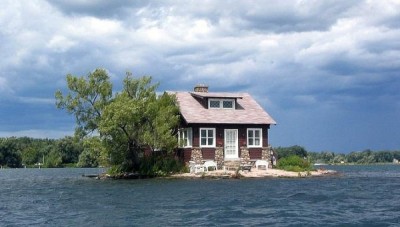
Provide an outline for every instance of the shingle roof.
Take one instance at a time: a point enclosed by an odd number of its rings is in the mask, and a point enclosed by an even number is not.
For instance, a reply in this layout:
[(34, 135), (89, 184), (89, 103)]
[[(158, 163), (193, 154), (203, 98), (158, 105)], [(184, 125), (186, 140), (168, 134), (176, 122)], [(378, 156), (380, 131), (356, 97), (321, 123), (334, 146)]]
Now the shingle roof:
[[(176, 95), (181, 114), (187, 123), (203, 123), (226, 124), (276, 124), (272, 117), (247, 93), (217, 93), (213, 92), (211, 93), (191, 92), (170, 92)], [(194, 97), (203, 98), (236, 98), (238, 107), (235, 109), (207, 109)]]

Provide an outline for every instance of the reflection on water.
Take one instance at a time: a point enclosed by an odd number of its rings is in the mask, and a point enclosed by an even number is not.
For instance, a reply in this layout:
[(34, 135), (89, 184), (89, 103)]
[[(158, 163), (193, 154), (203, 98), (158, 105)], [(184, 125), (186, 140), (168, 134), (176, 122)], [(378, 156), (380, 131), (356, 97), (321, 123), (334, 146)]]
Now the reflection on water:
[(82, 174), (92, 174), (101, 173), (100, 169), (0, 169), (0, 226), (18, 226), (22, 225), (37, 226), (183, 226), (193, 225), (202, 226), (208, 225), (221, 226), (239, 225), (262, 226), (270, 225), (279, 226), (319, 226), (323, 225), (338, 226), (395, 226), (399, 224), (400, 196), (400, 165), (384, 165), (380, 166), (327, 166), (342, 172), (341, 176), (321, 178), (288, 179), (192, 180), (149, 179), (145, 180), (98, 180), (81, 177)]

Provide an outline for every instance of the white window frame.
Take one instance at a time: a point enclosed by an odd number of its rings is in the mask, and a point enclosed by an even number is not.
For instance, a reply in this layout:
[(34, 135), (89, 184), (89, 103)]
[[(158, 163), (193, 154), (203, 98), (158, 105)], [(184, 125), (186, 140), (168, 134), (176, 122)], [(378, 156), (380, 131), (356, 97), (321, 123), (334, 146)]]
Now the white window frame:
[[(192, 143), (193, 139), (192, 139), (193, 137), (192, 128), (180, 128), (178, 134), (178, 139), (179, 147), (182, 148), (188, 148), (192, 147)], [(186, 131), (186, 135), (185, 137), (185, 133)]]
[[(211, 98), (209, 99), (208, 100), (208, 108), (211, 109), (235, 109), (235, 105), (236, 105), (235, 99), (219, 99)], [(228, 101), (232, 102), (232, 108), (225, 108), (223, 107), (223, 103), (224, 101)], [(211, 107), (210, 103), (213, 101), (218, 101), (219, 103), (219, 107)]]
[[(247, 131), (247, 147), (251, 148), (258, 147), (262, 147), (263, 140), (262, 135), (262, 128), (248, 128)], [(256, 145), (255, 142), (257, 137), (255, 135), (256, 133), (254, 132), (259, 131), (259, 145)], [(254, 137), (250, 138), (249, 133), (251, 131), (253, 132), (253, 136)], [(251, 138), (253, 141), (253, 143), (251, 146), (249, 142), (250, 141)]]
[[(216, 141), (216, 129), (214, 128), (200, 128), (199, 131), (199, 141), (200, 147), (215, 147)], [(206, 138), (206, 142), (207, 144), (203, 145), (202, 142), (202, 131), (205, 130), (206, 130), (207, 134), (205, 138)], [(213, 138), (212, 136), (213, 141), (212, 144), (208, 144), (208, 140), (210, 138), (208, 134), (209, 130), (212, 130), (213, 134)]]

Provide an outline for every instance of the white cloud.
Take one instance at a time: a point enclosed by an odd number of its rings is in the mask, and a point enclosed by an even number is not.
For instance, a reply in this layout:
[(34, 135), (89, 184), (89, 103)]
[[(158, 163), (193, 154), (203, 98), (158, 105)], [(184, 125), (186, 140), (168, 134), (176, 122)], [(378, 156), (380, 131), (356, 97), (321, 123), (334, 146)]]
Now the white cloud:
[(59, 53), (65, 52), (75, 45), (77, 43), (71, 40), (70, 40), (64, 36), (60, 35), (56, 35), (52, 37), (47, 45), (47, 47), (55, 51), (56, 52), (61, 52)]
[(203, 1), (201, 5), (196, 1), (177, 2), (173, 1), (69, 1), (59, 0), (49, 1), (33, 0), (24, 3), (10, 0), (1, 2), (0, 23), (1, 62), (0, 67), (0, 94), (24, 102), (30, 106), (46, 106), (52, 102), (55, 89), (65, 89), (65, 74), (85, 75), (96, 67), (108, 68), (114, 83), (120, 83), (126, 71), (132, 71), (136, 75), (152, 75), (166, 90), (185, 90), (200, 82), (208, 83), (212, 89), (250, 92), (268, 109), (274, 112), (280, 112), (287, 122), (296, 122), (288, 118), (299, 115), (295, 111), (310, 115), (323, 116), (333, 110), (339, 111), (351, 109), (350, 115), (363, 113), (368, 102), (387, 107), (391, 104), (398, 107), (399, 94), (396, 89), (400, 84), (398, 73), (400, 69), (400, 25), (400, 3), (394, 0), (374, 1), (316, 1), (277, 2), (273, 1), (238, 1), (233, 4), (226, 1)]

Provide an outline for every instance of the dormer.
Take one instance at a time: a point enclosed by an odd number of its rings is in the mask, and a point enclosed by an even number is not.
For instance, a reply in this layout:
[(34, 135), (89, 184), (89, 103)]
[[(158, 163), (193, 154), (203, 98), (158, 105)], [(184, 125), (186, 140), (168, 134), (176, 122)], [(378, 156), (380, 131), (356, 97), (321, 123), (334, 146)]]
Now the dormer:
[(237, 98), (238, 99), (242, 99), (242, 96), (241, 96), (236, 93), (220, 93), (208, 92), (208, 86), (203, 84), (199, 84), (194, 87), (194, 92), (190, 92), (191, 95), (195, 98), (207, 109), (227, 109), (234, 110), (238, 108)]
[(235, 107), (236, 99), (218, 98), (208, 98), (208, 109), (235, 109)]

